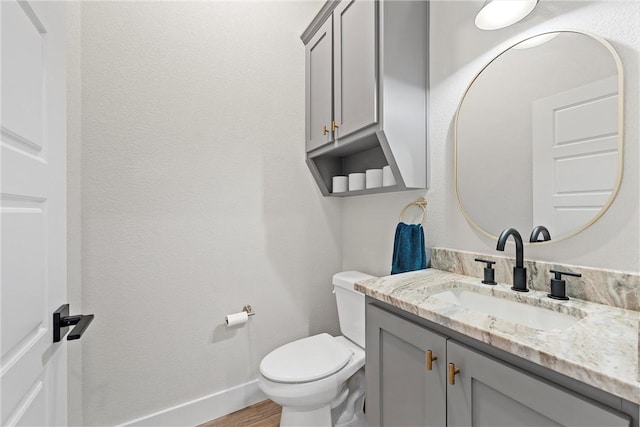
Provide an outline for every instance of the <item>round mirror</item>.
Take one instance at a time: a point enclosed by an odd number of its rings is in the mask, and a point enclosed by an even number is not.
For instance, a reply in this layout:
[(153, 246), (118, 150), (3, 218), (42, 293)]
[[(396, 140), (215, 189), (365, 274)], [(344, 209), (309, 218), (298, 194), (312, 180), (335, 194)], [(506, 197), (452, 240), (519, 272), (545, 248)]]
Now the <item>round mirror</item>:
[(463, 96), (456, 115), (455, 128), (455, 182), (457, 197), (464, 215), (471, 224), (485, 234), (494, 237), (507, 227), (517, 228), (527, 240), (534, 227), (543, 226), (549, 230), (552, 242), (568, 237), (586, 228), (598, 219), (612, 202), (618, 190), (622, 174), (622, 68), (618, 55), (606, 41), (583, 33), (568, 31), (540, 34), (513, 46), (494, 58), (474, 79)]

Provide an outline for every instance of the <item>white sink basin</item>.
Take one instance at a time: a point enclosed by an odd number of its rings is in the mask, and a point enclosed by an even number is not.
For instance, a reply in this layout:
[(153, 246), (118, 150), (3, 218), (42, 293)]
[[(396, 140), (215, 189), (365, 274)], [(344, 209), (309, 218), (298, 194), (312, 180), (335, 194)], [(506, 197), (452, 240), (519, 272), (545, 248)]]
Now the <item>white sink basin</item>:
[(489, 315), (538, 330), (566, 329), (578, 322), (580, 318), (548, 309), (519, 302), (482, 294), (463, 289), (449, 289), (431, 295), (429, 297), (448, 303), (460, 306), (470, 310)]

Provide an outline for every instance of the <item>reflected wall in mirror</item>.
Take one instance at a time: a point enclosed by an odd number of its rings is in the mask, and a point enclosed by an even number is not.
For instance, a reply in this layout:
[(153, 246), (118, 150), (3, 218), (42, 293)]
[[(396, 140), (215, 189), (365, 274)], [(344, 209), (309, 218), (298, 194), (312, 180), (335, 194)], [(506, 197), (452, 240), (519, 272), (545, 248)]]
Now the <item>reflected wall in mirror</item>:
[(549, 229), (553, 241), (571, 236), (595, 222), (611, 204), (618, 190), (622, 174), (622, 67), (617, 53), (605, 40), (586, 34), (572, 31), (559, 31), (533, 37), (511, 47), (491, 61), (474, 79), (463, 96), (456, 115), (455, 128), (455, 182), (458, 201), (467, 220), (485, 234), (495, 238), (504, 228), (513, 227), (528, 237), (534, 226), (543, 225)]

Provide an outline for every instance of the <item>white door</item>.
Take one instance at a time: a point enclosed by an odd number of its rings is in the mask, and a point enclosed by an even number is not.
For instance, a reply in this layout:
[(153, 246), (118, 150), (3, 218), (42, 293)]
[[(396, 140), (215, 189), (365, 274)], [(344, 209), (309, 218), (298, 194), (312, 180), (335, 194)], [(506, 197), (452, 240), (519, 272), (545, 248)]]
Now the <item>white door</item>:
[(598, 214), (610, 198), (616, 183), (618, 168), (618, 76), (601, 80), (538, 100), (533, 103), (533, 226), (544, 225), (550, 230), (552, 238), (566, 234), (586, 224)]
[(52, 312), (66, 301), (66, 89), (64, 38), (64, 4), (60, 2), (41, 2), (2, 0), (1, 5), (1, 148), (0, 215), (1, 225), (0, 340), (1, 400), (0, 413), (2, 425), (65, 425), (67, 420), (67, 376), (66, 341), (52, 343)]

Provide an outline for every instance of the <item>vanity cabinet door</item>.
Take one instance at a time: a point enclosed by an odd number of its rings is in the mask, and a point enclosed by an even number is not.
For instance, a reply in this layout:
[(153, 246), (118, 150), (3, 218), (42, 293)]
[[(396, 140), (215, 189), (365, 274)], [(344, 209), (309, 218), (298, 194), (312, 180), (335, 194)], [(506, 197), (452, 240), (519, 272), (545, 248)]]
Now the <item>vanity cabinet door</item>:
[[(366, 413), (368, 426), (444, 426), (446, 422), (446, 385), (445, 380), (446, 338), (427, 329), (369, 304), (366, 313), (367, 330), (366, 341)], [(427, 365), (428, 350), (436, 360), (432, 361), (430, 371)]]
[(455, 363), (455, 368), (461, 371), (455, 375), (455, 385), (447, 385), (447, 426), (559, 426), (630, 426), (630, 419), (625, 415), (606, 408), (585, 398), (528, 374), (514, 367), (505, 364), (453, 341), (449, 340), (447, 344), (448, 362)]
[(331, 132), (332, 114), (332, 104), (333, 30), (333, 18), (330, 16), (305, 47), (306, 75), (306, 97), (306, 152), (310, 151), (333, 141), (333, 132)]
[(377, 2), (366, 0), (343, 0), (336, 8), (333, 14), (334, 27), (334, 114), (337, 127), (335, 130), (338, 141), (352, 133), (377, 122), (376, 106), (377, 91), (376, 36), (376, 18), (375, 13)]

